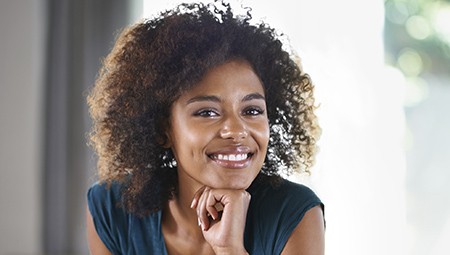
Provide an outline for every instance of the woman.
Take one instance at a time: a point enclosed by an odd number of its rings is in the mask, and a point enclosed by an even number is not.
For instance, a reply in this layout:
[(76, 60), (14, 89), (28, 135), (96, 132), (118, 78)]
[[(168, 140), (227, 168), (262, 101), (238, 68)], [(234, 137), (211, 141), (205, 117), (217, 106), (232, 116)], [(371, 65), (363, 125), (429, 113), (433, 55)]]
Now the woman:
[(317, 196), (307, 187), (284, 180), (279, 176), (298, 171), (308, 172), (314, 160), (315, 142), (319, 131), (314, 113), (313, 87), (309, 78), (283, 48), (273, 29), (264, 24), (256, 26), (250, 24), (251, 15), (235, 16), (228, 4), (184, 4), (153, 19), (136, 24), (123, 31), (105, 62), (98, 79), (88, 99), (94, 126), (91, 139), (98, 155), (99, 182), (92, 186), (88, 193), (87, 225), (89, 246), (92, 254), (324, 254), (324, 230), (323, 205)]

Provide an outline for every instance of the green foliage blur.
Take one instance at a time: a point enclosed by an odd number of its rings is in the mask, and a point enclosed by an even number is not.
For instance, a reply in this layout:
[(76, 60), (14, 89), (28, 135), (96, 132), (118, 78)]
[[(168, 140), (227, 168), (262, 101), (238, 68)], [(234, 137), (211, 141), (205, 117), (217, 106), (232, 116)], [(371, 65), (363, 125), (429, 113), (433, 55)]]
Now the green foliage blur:
[(450, 0), (385, 0), (385, 21), (384, 42), (386, 55), (385, 59), (387, 64), (397, 67), (402, 71), (406, 78), (420, 77), (424, 78), (429, 75), (447, 76), (450, 75)]

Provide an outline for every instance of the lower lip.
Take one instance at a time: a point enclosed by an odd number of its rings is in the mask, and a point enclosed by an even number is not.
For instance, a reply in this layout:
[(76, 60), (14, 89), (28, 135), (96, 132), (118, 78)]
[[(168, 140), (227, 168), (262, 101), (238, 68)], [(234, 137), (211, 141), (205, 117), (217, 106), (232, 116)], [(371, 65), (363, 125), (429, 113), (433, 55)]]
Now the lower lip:
[(251, 158), (247, 158), (247, 159), (239, 161), (233, 161), (214, 159), (210, 159), (212, 160), (216, 163), (222, 167), (226, 168), (235, 169), (240, 169), (248, 167), (251, 161)]

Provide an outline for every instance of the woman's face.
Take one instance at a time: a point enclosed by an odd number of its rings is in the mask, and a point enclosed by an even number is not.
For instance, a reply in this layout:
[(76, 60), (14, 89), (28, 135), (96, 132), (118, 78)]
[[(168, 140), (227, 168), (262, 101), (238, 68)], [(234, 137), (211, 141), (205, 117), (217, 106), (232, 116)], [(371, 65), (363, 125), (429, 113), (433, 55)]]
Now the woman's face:
[(169, 143), (177, 161), (179, 181), (180, 185), (189, 185), (195, 189), (205, 185), (215, 188), (246, 189), (255, 178), (262, 166), (265, 158), (269, 139), (269, 130), (264, 91), (262, 83), (249, 64), (242, 60), (233, 60), (212, 69), (191, 89), (182, 94), (180, 98), (174, 102), (171, 109), (170, 126), (168, 131)]

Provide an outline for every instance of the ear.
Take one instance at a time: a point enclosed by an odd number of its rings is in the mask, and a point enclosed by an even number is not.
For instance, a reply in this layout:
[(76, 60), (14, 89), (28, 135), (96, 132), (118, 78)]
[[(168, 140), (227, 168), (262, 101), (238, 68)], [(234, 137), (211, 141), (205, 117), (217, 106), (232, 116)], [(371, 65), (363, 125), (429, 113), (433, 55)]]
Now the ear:
[(162, 146), (162, 147), (167, 149), (171, 147), (172, 145), (172, 143), (170, 137), (166, 134), (165, 134), (161, 136), (156, 137), (158, 138), (156, 139), (158, 144)]
[(162, 144), (161, 142), (162, 147), (166, 148), (167, 149), (172, 147), (172, 142), (170, 134), (166, 131), (164, 134), (164, 136), (162, 140)]
[(163, 134), (162, 134), (158, 137), (157, 141), (162, 147), (167, 149), (172, 147), (172, 141), (170, 133), (170, 126), (168, 122), (165, 122), (163, 126)]

